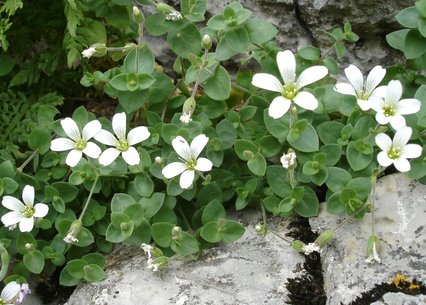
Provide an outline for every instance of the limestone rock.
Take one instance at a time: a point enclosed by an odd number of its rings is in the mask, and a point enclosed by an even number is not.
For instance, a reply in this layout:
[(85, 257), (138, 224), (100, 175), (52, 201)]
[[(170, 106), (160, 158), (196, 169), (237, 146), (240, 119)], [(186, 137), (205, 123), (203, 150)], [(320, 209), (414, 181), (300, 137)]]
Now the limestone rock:
[[(229, 244), (223, 244), (219, 246), (205, 251), (199, 260), (192, 261), (176, 260), (165, 270), (155, 273), (146, 268), (146, 257), (140, 248), (124, 249), (115, 255), (119, 260), (108, 258), (110, 265), (106, 271), (106, 279), (101, 282), (80, 285), (65, 305), (120, 305), (124, 304), (165, 305), (171, 304), (182, 305), (196, 305), (200, 304), (221, 305), (257, 305), (262, 304), (281, 305), (286, 303), (286, 278), (298, 276), (292, 271), (303, 262), (303, 257), (294, 251), (285, 243), (274, 235), (269, 233), (265, 238), (257, 236), (253, 228), (259, 221), (261, 217), (258, 213), (247, 216), (248, 211), (244, 211), (241, 215), (243, 223), (247, 224), (246, 233), (240, 240)], [(269, 224), (283, 236), (286, 232), (287, 223), (282, 219), (275, 219)]]
[[(354, 221), (345, 225), (336, 232), (334, 241), (321, 253), (326, 295), (328, 299), (328, 304), (347, 304), (363, 292), (370, 290), (376, 284), (384, 282), (388, 283), (398, 272), (409, 279), (426, 280), (426, 230), (425, 226), (426, 212), (426, 186), (411, 180), (402, 174), (394, 174), (380, 179), (377, 185), (375, 203), (375, 223), (376, 233), (380, 240), (380, 252), (381, 264), (372, 265), (365, 262), (367, 241), (371, 233), (371, 214), (366, 214), (362, 220)], [(327, 228), (333, 228), (343, 219), (327, 213), (324, 208), (320, 213), (319, 217), (309, 219), (313, 231), (321, 231)]]
[(426, 296), (424, 295), (413, 296), (404, 294), (402, 293), (387, 293), (382, 297), (383, 301), (378, 301), (371, 304), (372, 305), (424, 305), (426, 302)]

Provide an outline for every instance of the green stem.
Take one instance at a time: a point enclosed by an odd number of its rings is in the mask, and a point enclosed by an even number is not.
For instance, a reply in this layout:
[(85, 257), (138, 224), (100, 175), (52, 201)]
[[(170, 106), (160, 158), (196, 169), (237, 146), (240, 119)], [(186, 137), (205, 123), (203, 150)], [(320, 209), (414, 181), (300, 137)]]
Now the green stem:
[(205, 49), (204, 51), (203, 62), (198, 72), (197, 71), (196, 81), (192, 92), (191, 97), (194, 98), (198, 89), (198, 88), (200, 81), (200, 76), (201, 72), (205, 67), (207, 62), (208, 56), (208, 49)]
[(325, 51), (323, 55), (321, 55), (320, 59), (322, 59), (326, 56), (333, 50), (334, 50), (335, 44), (335, 43)]
[(25, 165), (29, 165), (27, 164), (32, 161), (38, 152), (38, 150), (36, 150), (30, 155), (31, 156), (26, 159), (28, 160), (25, 160), (23, 164), (18, 168), (17, 169), (18, 172), (22, 172), (22, 170), (27, 166)]
[(244, 92), (245, 93), (250, 94), (252, 93), (248, 90), (234, 83), (231, 83), (231, 86), (239, 90), (240, 91)]
[(164, 103), (164, 105), (161, 116), (161, 121), (164, 121), (165, 116), (168, 106), (168, 104), (169, 100), (174, 93), (180, 85), (182, 83), (182, 79), (180, 79), (176, 84), (173, 89), (172, 91), (167, 97)]
[(268, 230), (267, 223), (266, 211), (262, 201), (260, 201), (261, 210), (262, 214), (263, 224), (263, 236), (266, 236)]
[(270, 229), (269, 230), (269, 231), (279, 238), (283, 240), (291, 245), (293, 242), (293, 241), (287, 238), (282, 236), (274, 231)]
[(0, 281), (4, 279), (6, 275), (8, 270), (9, 264), (10, 259), (9, 254), (5, 247), (0, 243), (0, 248), (1, 262), (0, 277)]
[(82, 211), (80, 215), (79, 220), (83, 220), (82, 219), (86, 211), (89, 204), (94, 191), (96, 185), (99, 178), (99, 174), (97, 174), (94, 181), (88, 197)]
[(179, 212), (181, 215), (185, 224), (187, 227), (187, 229), (192, 231), (192, 227), (189, 221), (180, 204), (179, 202), (178, 205)]

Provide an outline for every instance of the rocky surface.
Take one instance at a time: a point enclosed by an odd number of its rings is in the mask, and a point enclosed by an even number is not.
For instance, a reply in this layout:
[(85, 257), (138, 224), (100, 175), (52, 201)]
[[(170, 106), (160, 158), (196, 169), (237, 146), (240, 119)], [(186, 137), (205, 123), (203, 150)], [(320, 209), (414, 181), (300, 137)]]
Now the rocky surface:
[[(246, 234), (239, 240), (229, 244), (223, 244), (208, 250), (197, 260), (192, 261), (174, 260), (166, 270), (154, 273), (146, 268), (146, 256), (140, 248), (125, 248), (108, 258), (109, 266), (106, 271), (107, 276), (105, 280), (101, 282), (80, 285), (65, 305), (120, 305), (124, 304), (165, 305), (196, 305), (200, 304), (223, 305), (258, 305), (262, 304), (277, 305), (287, 304), (286, 279), (298, 276), (293, 270), (299, 270), (304, 258), (292, 249), (284, 242), (273, 234), (268, 234), (266, 238), (260, 237), (255, 233), (253, 227), (261, 218), (260, 213), (247, 215), (247, 211), (243, 212), (241, 221), (247, 225)], [(281, 236), (287, 232), (287, 222), (282, 219), (272, 219), (270, 224)]]
[[(328, 304), (348, 304), (363, 292), (370, 290), (375, 284), (388, 283), (399, 273), (409, 279), (415, 278), (423, 282), (426, 280), (426, 230), (425, 226), (426, 212), (426, 186), (411, 180), (402, 174), (394, 174), (380, 179), (376, 188), (375, 219), (376, 234), (380, 239), (380, 256), (381, 262), (373, 265), (365, 262), (367, 241), (371, 233), (371, 214), (367, 214), (362, 220), (353, 222), (345, 225), (338, 230), (332, 243), (321, 252), (325, 286), (325, 290), (328, 297)], [(343, 219), (322, 210), (319, 217), (309, 219), (313, 231), (321, 231), (327, 228), (333, 228)]]
[(382, 301), (378, 301), (371, 304), (372, 305), (422, 305), (426, 304), (426, 296), (424, 295), (413, 296), (404, 294), (402, 293), (387, 293), (382, 297)]

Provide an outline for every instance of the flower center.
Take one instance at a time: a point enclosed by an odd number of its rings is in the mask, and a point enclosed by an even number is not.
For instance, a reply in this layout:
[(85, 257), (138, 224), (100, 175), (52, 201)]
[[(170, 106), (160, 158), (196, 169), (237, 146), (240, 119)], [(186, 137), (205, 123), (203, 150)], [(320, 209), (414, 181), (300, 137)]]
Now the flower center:
[(195, 168), (197, 164), (197, 160), (192, 158), (190, 160), (186, 162), (186, 166), (187, 165), (189, 170), (195, 170)]
[(2, 299), (0, 299), (0, 305), (4, 305), (7, 303)]
[(295, 87), (294, 83), (288, 83), (290, 84), (285, 84), (283, 88), (282, 95), (286, 98), (291, 100), (292, 99), (297, 95), (297, 91)]
[(21, 213), (22, 211), (23, 216), (27, 218), (31, 218), (35, 213), (35, 212), (34, 208), (29, 206), (25, 206), (22, 210)]
[(129, 145), (127, 140), (123, 139), (119, 139), (117, 146), (117, 150), (118, 149), (123, 152), (127, 151), (129, 149)]
[(388, 152), (388, 157), (391, 159), (399, 159), (401, 155), (401, 149), (398, 147), (391, 147)]
[(80, 151), (84, 150), (85, 149), (87, 145), (87, 141), (86, 141), (82, 139), (78, 139), (75, 143), (75, 148)]
[(358, 93), (358, 98), (362, 100), (368, 100), (369, 96), (365, 89), (364, 89), (359, 92)]
[(383, 109), (384, 113), (385, 116), (388, 117), (395, 115), (396, 109), (395, 111), (395, 106), (393, 105), (385, 105)]

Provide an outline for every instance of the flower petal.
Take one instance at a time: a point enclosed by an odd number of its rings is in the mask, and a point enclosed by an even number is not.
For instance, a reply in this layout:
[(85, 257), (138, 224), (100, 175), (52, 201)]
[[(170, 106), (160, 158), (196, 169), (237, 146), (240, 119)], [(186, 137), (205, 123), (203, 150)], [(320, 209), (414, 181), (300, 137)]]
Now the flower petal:
[(386, 104), (387, 103), (391, 103), (395, 104), (396, 103), (400, 100), (402, 93), (402, 85), (400, 81), (396, 80), (393, 80), (388, 83), (385, 99)]
[(167, 165), (162, 169), (162, 173), (165, 178), (169, 179), (179, 175), (183, 172), (188, 169), (187, 165), (181, 162), (173, 162)]
[(181, 188), (184, 189), (185, 189), (189, 188), (192, 184), (194, 180), (195, 176), (195, 172), (192, 170), (185, 170), (181, 175), (179, 183)]
[(3, 300), (1, 301), (9, 302), (17, 296), (21, 289), (21, 285), (14, 281), (13, 281), (9, 283), (3, 288), (0, 298)]
[(32, 217), (28, 218), (24, 217), (25, 218), (21, 218), (19, 225), (19, 228), (21, 232), (29, 232), (33, 229), (34, 223), (34, 218)]
[(270, 74), (264, 73), (258, 73), (253, 76), (252, 81), (252, 85), (263, 89), (275, 92), (280, 92), (281, 94), (282, 89), (282, 85), (280, 81), (274, 76)]
[(385, 116), (383, 112), (377, 112), (375, 116), (376, 120), (379, 124), (384, 125), (388, 124), (390, 121), (390, 117)]
[(190, 147), (186, 140), (182, 137), (180, 136), (178, 136), (172, 140), (172, 145), (174, 149), (180, 157), (187, 161), (191, 159), (192, 156)]
[(126, 139), (126, 115), (123, 111), (122, 113), (118, 113), (113, 116), (112, 123), (112, 127), (114, 131), (118, 138), (119, 139), (123, 140)]
[(102, 165), (106, 166), (110, 164), (118, 157), (121, 152), (118, 149), (114, 148), (108, 148), (100, 155), (99, 159), (99, 163)]
[(398, 130), (401, 128), (406, 126), (406, 122), (404, 117), (401, 115), (396, 115), (389, 117), (389, 122), (393, 129)]
[(342, 94), (351, 95), (356, 96), (356, 92), (352, 85), (351, 85), (347, 83), (340, 83), (335, 85), (334, 90)]
[(411, 167), (409, 161), (407, 159), (403, 158), (399, 158), (393, 162), (396, 169), (401, 172), (405, 172), (409, 171)]
[(23, 190), (22, 197), (24, 204), (26, 204), (28, 206), (32, 207), (34, 202), (35, 192), (34, 187), (30, 185), (26, 185)]
[(280, 118), (287, 112), (291, 105), (291, 101), (288, 99), (283, 97), (283, 96), (279, 96), (275, 98), (274, 98), (269, 107), (268, 112), (269, 116), (275, 119), (279, 119)]
[(193, 139), (190, 146), (191, 152), (192, 157), (193, 157), (196, 159), (207, 144), (208, 143), (209, 139), (206, 135), (202, 134), (200, 134)]
[(357, 102), (358, 106), (362, 109), (360, 110), (367, 111), (372, 108), (372, 106), (374, 102), (373, 102), (369, 100), (357, 99)]
[(282, 78), (285, 84), (293, 83), (295, 82), (296, 74), (295, 76), (296, 70), (296, 63), (294, 55), (290, 50), (287, 50), (282, 52), (278, 52), (276, 58), (278, 67)]
[(118, 142), (115, 136), (110, 132), (102, 129), (94, 136), (95, 140), (103, 144), (111, 146), (115, 146), (117, 143)]
[(399, 129), (398, 129), (395, 134), (393, 141), (394, 146), (396, 146), (402, 148), (408, 143), (412, 134), (412, 129), (409, 127), (404, 127)]
[(82, 132), (83, 134), (83, 139), (87, 141), (88, 140), (89, 140), (93, 137), (102, 129), (102, 125), (101, 124), (98, 120), (92, 120), (85, 125)]
[(315, 96), (312, 94), (308, 92), (304, 91), (300, 92), (293, 98), (293, 99), (296, 104), (305, 109), (310, 110), (315, 110), (318, 106), (318, 102)]
[(52, 140), (51, 143), (50, 149), (53, 151), (65, 151), (70, 150), (75, 148), (75, 142), (67, 138), (58, 138)]
[(383, 99), (376, 96), (374, 97), (370, 97), (371, 108), (375, 110), (377, 112), (381, 112), (381, 113), (385, 112), (383, 110), (385, 106), (385, 103)]
[(392, 164), (393, 162), (393, 160), (389, 158), (387, 151), (381, 151), (377, 156), (377, 160), (380, 165), (386, 167)]
[(62, 120), (61, 121), (61, 125), (66, 134), (73, 140), (75, 141), (79, 139), (80, 139), (81, 135), (80, 131), (75, 121), (72, 119), (68, 117)]
[(373, 90), (373, 91), (370, 96), (376, 96), (381, 98), (384, 99), (386, 95), (387, 90), (387, 86), (380, 86)]
[(419, 111), (421, 107), (421, 103), (419, 100), (415, 99), (403, 99), (402, 101), (401, 99), (397, 105), (397, 113), (402, 114), (400, 115), (405, 115), (417, 113)]
[(88, 142), (86, 147), (83, 151), (83, 153), (90, 157), (95, 159), (99, 158), (100, 154), (101, 154), (101, 150), (98, 145), (94, 144), (96, 143)]
[(74, 149), (68, 153), (66, 160), (66, 164), (71, 167), (72, 167), (76, 166), (82, 157), (82, 151), (81, 151)]
[(213, 165), (211, 161), (206, 158), (199, 158), (195, 167), (196, 170), (203, 172), (209, 171), (211, 170)]
[(122, 156), (126, 163), (130, 165), (138, 165), (140, 162), (140, 158), (139, 154), (136, 149), (137, 148), (132, 147), (129, 147), (127, 151), (122, 152)]
[(344, 71), (346, 76), (350, 82), (357, 93), (364, 89), (363, 88), (364, 82), (362, 73), (359, 69), (359, 68), (354, 65), (350, 64)]
[(403, 149), (401, 157), (404, 158), (417, 158), (417, 157), (421, 156), (422, 151), (422, 147), (420, 145), (416, 144), (407, 144)]
[(20, 222), (21, 218), (23, 218), (23, 214), (17, 211), (12, 211), (5, 214), (1, 217), (1, 221), (3, 222), (4, 226), (8, 227), (16, 224)]
[(12, 210), (13, 211), (19, 211), (19, 212), (24, 208), (24, 204), (18, 199), (14, 197), (10, 196), (4, 196), (2, 201), (2, 205), (8, 209)]
[(130, 130), (127, 136), (127, 140), (129, 145), (133, 145), (141, 142), (149, 138), (150, 134), (150, 133), (147, 127), (143, 126), (139, 126)]
[(324, 66), (313, 66), (303, 71), (299, 76), (296, 83), (296, 89), (298, 90), (303, 87), (313, 83), (325, 77), (328, 73), (328, 69)]
[(383, 79), (386, 73), (386, 69), (385, 69), (380, 66), (375, 66), (370, 72), (367, 77), (366, 81), (365, 88), (367, 95), (370, 95)]
[(375, 138), (376, 145), (382, 150), (386, 152), (390, 149), (392, 145), (392, 141), (390, 137), (384, 133), (379, 133)]
[(42, 203), (37, 203), (34, 207), (35, 212), (33, 216), (36, 217), (43, 217), (47, 215), (49, 208), (46, 204)]

